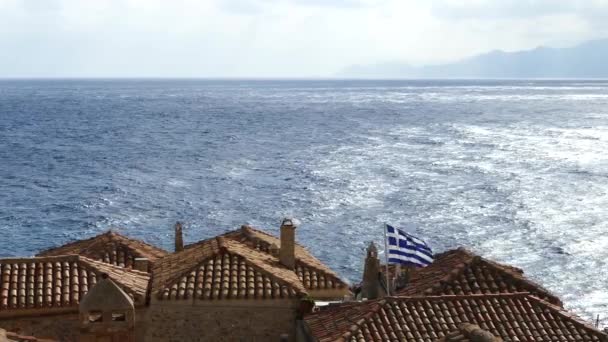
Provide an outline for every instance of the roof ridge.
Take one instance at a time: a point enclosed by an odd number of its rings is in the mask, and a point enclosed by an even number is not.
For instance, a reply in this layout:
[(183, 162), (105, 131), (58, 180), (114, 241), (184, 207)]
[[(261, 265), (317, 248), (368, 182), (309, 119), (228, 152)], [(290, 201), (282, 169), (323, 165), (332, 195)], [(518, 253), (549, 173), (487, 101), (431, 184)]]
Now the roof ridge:
[(532, 301), (542, 305), (548, 309), (559, 315), (563, 318), (571, 321), (575, 324), (581, 327), (603, 335), (603, 336), (608, 337), (608, 333), (601, 331), (582, 319), (581, 317), (577, 315), (572, 312), (567, 311), (563, 308), (537, 297), (531, 294), (527, 297)]
[(483, 263), (496, 270), (504, 272), (521, 282), (527, 286), (536, 290), (537, 291), (542, 293), (553, 300), (561, 305), (563, 305), (560, 299), (548, 290), (541, 285), (537, 283), (525, 276), (524, 275), (522, 270), (521, 273), (514, 272), (508, 267), (499, 263), (485, 258), (481, 256), (478, 256), (479, 258), (473, 262), (478, 262)]
[(48, 248), (41, 251), (36, 254), (37, 255), (44, 254), (58, 250), (63, 248), (75, 246), (75, 245), (84, 243), (88, 242), (92, 242), (92, 240), (108, 233), (110, 232), (108, 231), (101, 234), (96, 235), (85, 239), (79, 240), (74, 240), (61, 245)]
[[(299, 258), (296, 254), (296, 263), (301, 263), (307, 267), (326, 274), (342, 282), (347, 283), (341, 279), (339, 275), (326, 265), (309, 251), (308, 248), (294, 240), (296, 248), (300, 248), (307, 253), (317, 261), (324, 267), (320, 267), (310, 262), (307, 262), (305, 258)], [(240, 231), (246, 230), (247, 231), (252, 231), (255, 233), (259, 233), (265, 236), (270, 238), (279, 240), (278, 242), (280, 243), (280, 238), (260, 229), (247, 224), (245, 224), (240, 227)]]
[(207, 243), (212, 240), (216, 240), (219, 237), (226, 239), (226, 235), (227, 236), (231, 234), (235, 234), (239, 233), (239, 229), (234, 229), (232, 230), (228, 230), (223, 232), (218, 235), (206, 238), (204, 238), (195, 242), (187, 244), (184, 245), (184, 250), (187, 250), (204, 244)]
[(74, 259), (77, 260), (82, 256), (75, 254), (64, 254), (66, 255), (50, 256), (45, 256), (37, 257), (39, 256), (30, 257), (8, 258), (0, 258), (0, 263), (17, 263), (22, 262), (20, 263), (31, 262), (45, 262), (54, 261), (58, 260), (61, 261), (65, 259), (70, 260)]
[(77, 260), (82, 262), (86, 264), (90, 267), (95, 268), (99, 270), (96, 266), (108, 267), (114, 269), (137, 275), (145, 276), (149, 277), (150, 276), (148, 272), (141, 271), (129, 268), (122, 267), (96, 260), (80, 255), (75, 255)]
[(303, 283), (299, 279), (296, 273), (283, 265), (278, 261), (273, 260), (272, 256), (247, 246), (248, 253), (256, 254), (260, 257), (262, 257), (288, 272), (292, 272), (297, 281), (291, 281), (271, 272), (265, 268), (265, 265), (261, 265), (255, 260), (237, 250), (235, 250), (231, 244), (246, 245), (242, 243), (234, 240), (222, 239), (220, 243), (222, 248), (228, 253), (234, 254), (240, 256), (244, 261), (268, 276), (274, 279), (282, 281), (282, 282), (303, 294), (308, 293)]
[(482, 294), (470, 294), (448, 295), (432, 295), (400, 296), (393, 296), (383, 297), (389, 300), (393, 301), (406, 300), (429, 300), (452, 299), (471, 299), (494, 298), (505, 298), (526, 297), (532, 294), (529, 292), (512, 292), (508, 293), (504, 293)]
[(432, 294), (436, 290), (438, 290), (446, 283), (462, 274), (469, 265), (473, 263), (474, 259), (470, 260), (457, 265), (443, 277), (437, 282), (425, 290), (424, 291), (425, 293)]
[[(116, 241), (124, 241), (133, 242), (154, 249), (158, 251), (167, 252), (163, 249), (139, 239), (127, 236), (128, 235), (121, 234), (112, 229), (111, 229), (106, 232), (98, 235), (93, 238), (94, 239), (101, 236), (107, 235), (111, 240)], [(85, 247), (84, 250), (91, 248), (95, 244), (93, 243), (90, 245)], [(133, 249), (130, 245), (126, 247)]]
[[(211, 252), (207, 255), (208, 254), (201, 255), (201, 257), (193, 266), (186, 269), (182, 272), (171, 277), (163, 280), (161, 286), (164, 287), (169, 286), (169, 284), (172, 284), (191, 272), (191, 270), (200, 267), (200, 265), (206, 261), (212, 256), (216, 254), (219, 250), (219, 244), (224, 240), (217, 236), (212, 238), (211, 238), (197, 242), (197, 248), (187, 248), (181, 251), (170, 254), (160, 259), (160, 262), (154, 263), (161, 267), (164, 267), (162, 262), (186, 254), (192, 254), (196, 255), (197, 252), (206, 245), (210, 245)], [(154, 269), (152, 273), (152, 278), (159, 278), (154, 276)]]
[[(129, 292), (141, 295), (144, 299), (147, 295), (147, 290), (150, 285), (151, 277), (148, 273), (121, 267), (95, 260), (79, 255), (77, 258), (81, 265), (85, 267), (93, 270), (102, 274), (105, 274), (120, 287)], [(142, 281), (141, 288), (138, 288), (137, 281)], [(136, 278), (129, 278), (124, 276), (129, 275)], [(143, 286), (143, 282), (145, 282), (145, 286)]]
[(481, 256), (475, 254), (467, 249), (463, 247), (457, 247), (459, 248), (449, 250), (439, 253), (434, 256), (434, 260), (437, 260), (443, 257), (453, 255), (462, 254), (469, 259), (464, 260), (453, 267), (451, 271), (445, 272), (446, 274), (433, 284), (429, 284), (430, 286), (423, 290), (424, 293), (431, 294), (437, 290), (440, 290), (443, 285), (448, 282), (452, 280), (458, 276), (471, 264), (477, 260)]
[(434, 254), (434, 259), (438, 259), (441, 257), (451, 254), (460, 253), (470, 257), (472, 257), (479, 256), (470, 250), (462, 246), (459, 247), (455, 248), (443, 251), (443, 252), (438, 253)]
[(300, 263), (301, 264), (305, 265), (307, 267), (326, 274), (333, 277), (338, 280), (342, 282), (346, 283), (337, 273), (327, 266), (326, 267), (325, 269), (316, 266), (301, 259), (296, 257), (296, 264)]
[(213, 239), (215, 239), (218, 245), (218, 247), (220, 250), (225, 249), (228, 247), (226, 241), (228, 240), (221, 236), (217, 236)]
[(42, 255), (59, 251), (63, 249), (76, 247), (82, 245), (79, 250), (82, 252), (87, 251), (103, 242), (98, 240), (105, 238), (111, 241), (118, 242), (122, 242), (130, 249), (135, 252), (137, 252), (135, 246), (129, 246), (129, 244), (133, 243), (160, 253), (168, 253), (163, 249), (139, 239), (128, 236), (120, 233), (114, 228), (111, 228), (106, 231), (85, 239), (75, 240), (62, 245), (53, 247), (43, 250), (35, 255)]
[[(424, 288), (421, 292), (430, 295), (441, 289), (444, 284), (454, 280), (464, 272), (468, 268), (474, 267), (476, 265), (481, 265), (489, 267), (492, 271), (502, 273), (519, 283), (529, 291), (533, 290), (538, 292), (551, 299), (551, 301), (563, 306), (561, 300), (547, 289), (525, 276), (523, 270), (509, 265), (500, 263), (484, 257), (473, 252), (463, 247), (449, 250), (436, 255), (435, 258), (436, 262), (442, 258), (450, 258), (461, 259), (461, 261), (455, 265), (448, 271), (444, 271), (445, 275), (441, 277), (431, 284), (427, 284), (428, 287)], [(407, 291), (406, 287), (403, 291)]]
[[(234, 231), (244, 230), (248, 230), (252, 231), (256, 233), (259, 233), (268, 237), (279, 240), (280, 243), (280, 236), (278, 237), (267, 232), (261, 229), (248, 224), (244, 224), (239, 228)], [(295, 246), (300, 247), (308, 251), (308, 249), (307, 248), (296, 241), (294, 241), (295, 245)]]

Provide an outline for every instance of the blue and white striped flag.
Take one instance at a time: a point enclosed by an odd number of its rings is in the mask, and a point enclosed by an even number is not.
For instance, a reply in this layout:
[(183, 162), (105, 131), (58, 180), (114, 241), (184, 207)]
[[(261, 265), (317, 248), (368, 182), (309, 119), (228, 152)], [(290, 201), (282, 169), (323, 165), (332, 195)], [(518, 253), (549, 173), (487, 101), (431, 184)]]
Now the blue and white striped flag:
[(386, 232), (388, 252), (388, 263), (411, 264), (420, 267), (424, 267), (433, 262), (433, 255), (431, 250), (425, 242), (411, 235), (393, 227), (387, 224), (386, 227)]

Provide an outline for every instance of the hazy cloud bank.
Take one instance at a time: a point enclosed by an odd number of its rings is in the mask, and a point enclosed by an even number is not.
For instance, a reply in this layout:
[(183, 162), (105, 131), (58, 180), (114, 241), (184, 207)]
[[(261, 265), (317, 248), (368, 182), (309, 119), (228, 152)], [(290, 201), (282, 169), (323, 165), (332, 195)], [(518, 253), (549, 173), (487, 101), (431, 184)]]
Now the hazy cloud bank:
[(330, 75), (348, 65), (398, 61), (417, 65), (444, 62), (495, 49), (511, 51), (542, 45), (566, 46), (585, 40), (608, 36), (608, 28), (605, 19), (608, 15), (608, 1), (593, 0), (555, 1), (527, 1), (477, 0), (471, 1), (435, 0), (425, 1), (403, 0), (205, 0), (100, 0), (92, 1), (70, 0), (0, 0), (0, 77), (111, 76), (246, 77), (310, 77)]

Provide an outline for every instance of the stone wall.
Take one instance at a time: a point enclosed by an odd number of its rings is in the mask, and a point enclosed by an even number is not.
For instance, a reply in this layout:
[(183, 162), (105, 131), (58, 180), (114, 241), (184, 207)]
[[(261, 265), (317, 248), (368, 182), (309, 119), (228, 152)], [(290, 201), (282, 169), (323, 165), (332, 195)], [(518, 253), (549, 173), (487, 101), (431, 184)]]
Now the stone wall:
[(288, 334), (291, 341), (295, 341), (295, 325), (297, 302), (284, 300), (249, 300), (227, 300), (221, 301), (192, 303), (192, 301), (169, 301), (152, 303), (146, 317), (147, 328), (145, 342), (176, 341), (241, 341), (254, 342), (279, 341), (281, 334)]
[(73, 342), (78, 342), (79, 326), (79, 322), (78, 313), (72, 314), (65, 314), (46, 316), (11, 318), (0, 318), (0, 327), (5, 330), (17, 333), (21, 335), (27, 335), (34, 336), (38, 338), (48, 338), (60, 341)]
[[(20, 317), (12, 317), (4, 315), (0, 316), (0, 328), (12, 332), (22, 335), (33, 336), (37, 338), (46, 338), (59, 341), (72, 342), (78, 342), (80, 333), (79, 313), (63, 313), (51, 314), (47, 311), (35, 312), (30, 312), (27, 316), (23, 315)], [(144, 336), (147, 325), (145, 321), (143, 321), (146, 316), (147, 309), (143, 308), (137, 308), (135, 315), (135, 341), (144, 341)]]
[(349, 289), (345, 287), (346, 288), (324, 289), (312, 290), (308, 290), (309, 296), (316, 300), (343, 300), (345, 296), (351, 296), (352, 294)]

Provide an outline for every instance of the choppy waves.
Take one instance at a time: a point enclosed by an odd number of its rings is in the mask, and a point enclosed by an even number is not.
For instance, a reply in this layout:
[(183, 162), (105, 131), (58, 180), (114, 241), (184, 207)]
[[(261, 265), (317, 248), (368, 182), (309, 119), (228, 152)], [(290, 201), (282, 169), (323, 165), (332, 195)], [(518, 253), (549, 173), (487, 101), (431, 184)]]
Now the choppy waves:
[(0, 230), (6, 238), (0, 243), (3, 256), (30, 255), (37, 250), (119, 226), (125, 233), (171, 249), (171, 224), (177, 219), (188, 222), (186, 239), (193, 242), (248, 222), (276, 231), (282, 215), (295, 215), (304, 223), (298, 232), (299, 239), (318, 256), (351, 280), (358, 281), (362, 268), (363, 248), (368, 240), (380, 241), (382, 221), (397, 224), (415, 223), (419, 233), (439, 251), (463, 245), (489, 257), (521, 267), (528, 275), (564, 298), (567, 305), (586, 317), (608, 317), (608, 302), (603, 271), (608, 267), (608, 157), (608, 84), (604, 82), (510, 81), (425, 82), (369, 81), (2, 81), (0, 87)]

